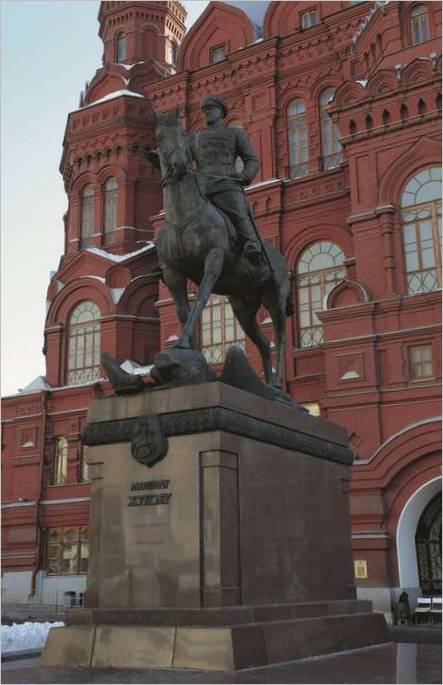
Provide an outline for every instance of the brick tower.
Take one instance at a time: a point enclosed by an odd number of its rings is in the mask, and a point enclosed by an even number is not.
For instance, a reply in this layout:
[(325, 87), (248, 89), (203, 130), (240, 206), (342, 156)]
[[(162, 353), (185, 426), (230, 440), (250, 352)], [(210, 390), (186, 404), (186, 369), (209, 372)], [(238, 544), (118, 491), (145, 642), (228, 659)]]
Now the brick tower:
[(69, 114), (60, 169), (64, 179), (69, 201), (66, 223), (65, 254), (72, 255), (87, 247), (102, 247), (115, 254), (124, 254), (140, 248), (153, 235), (149, 217), (157, 212), (161, 205), (161, 191), (155, 171), (144, 155), (145, 146), (154, 145), (151, 101), (144, 94), (148, 85), (175, 72), (176, 51), (185, 32), (184, 21), (186, 13), (179, 2), (101, 2), (98, 18), (100, 23), (99, 34), (104, 43), (103, 64), (80, 97), (80, 109)]
[(175, 72), (176, 61), (178, 48), (185, 34), (185, 25), (186, 11), (180, 2), (146, 2), (101, 2), (98, 19), (100, 23), (99, 34), (103, 41), (104, 45), (103, 63), (107, 65), (117, 62), (129, 66), (140, 62), (144, 63), (154, 60), (170, 74)]
[(65, 218), (65, 251), (58, 271), (53, 277), (48, 291), (49, 308), (46, 327), (47, 381), (55, 386), (90, 381), (100, 375), (98, 344), (92, 338), (79, 344), (94, 346), (87, 363), (69, 347), (69, 320), (77, 302), (84, 300), (97, 306), (101, 317), (106, 313), (106, 321), (101, 322), (101, 351), (108, 351), (121, 362), (129, 359), (139, 364), (147, 364), (158, 347), (158, 317), (154, 306), (157, 290), (155, 280), (149, 276), (155, 262), (155, 250), (151, 242), (153, 231), (150, 217), (161, 209), (161, 191), (158, 172), (146, 158), (145, 149), (154, 145), (154, 117), (150, 99), (145, 92), (150, 84), (173, 73), (176, 49), (184, 34), (185, 11), (179, 2), (103, 2), (99, 11), (99, 34), (104, 43), (103, 64), (80, 97), (80, 108), (68, 115), (60, 168), (68, 197), (68, 208)]

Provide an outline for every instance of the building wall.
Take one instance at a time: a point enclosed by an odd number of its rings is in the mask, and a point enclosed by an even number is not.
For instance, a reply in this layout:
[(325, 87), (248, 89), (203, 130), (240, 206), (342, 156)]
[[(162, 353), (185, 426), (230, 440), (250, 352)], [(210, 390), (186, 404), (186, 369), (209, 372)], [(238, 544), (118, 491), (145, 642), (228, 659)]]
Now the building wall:
[[(350, 494), (355, 561), (366, 561), (367, 577), (356, 580), (361, 596), (368, 596), (388, 615), (403, 583), (399, 554), (414, 542), (400, 523), (410, 500), (423, 507), (438, 483), (440, 391), (440, 289), (411, 295), (407, 292), (400, 206), (401, 189), (412, 175), (424, 167), (440, 163), (441, 55), (441, 8), (438, 2), (427, 2), (429, 38), (413, 46), (410, 14), (418, 3), (272, 2), (262, 20), (262, 36), (242, 11), (223, 2), (212, 2), (182, 41), (176, 70), (147, 54), (141, 63), (138, 52), (149, 43), (149, 23), (138, 28), (147, 35), (144, 45), (132, 41), (126, 66), (113, 62), (111, 24), (115, 12), (141, 12), (138, 2), (103, 4), (99, 20), (106, 47), (104, 61), (83, 97), (85, 106), (69, 115), (61, 167), (68, 195), (65, 254), (48, 290), (49, 309), (45, 330), (49, 390), (5, 399), (4, 511), (6, 572), (33, 572), (31, 587), (37, 587), (35, 572), (42, 567), (41, 530), (47, 526), (87, 522), (89, 485), (75, 483), (81, 429), (89, 399), (110, 391), (103, 382), (82, 388), (65, 388), (66, 339), (71, 307), (86, 297), (102, 308), (102, 349), (119, 359), (148, 364), (157, 349), (170, 344), (180, 330), (173, 303), (164, 284), (144, 274), (155, 272), (155, 252), (148, 243), (163, 220), (159, 176), (145, 152), (154, 144), (155, 111), (164, 112), (179, 106), (182, 123), (189, 132), (201, 127), (200, 98), (209, 91), (224, 96), (230, 110), (225, 123), (240, 120), (260, 158), (260, 172), (246, 192), (262, 236), (281, 249), (293, 278), (293, 300), (298, 307), (297, 269), (302, 252), (315, 242), (332, 241), (344, 252), (343, 279), (324, 299), (319, 317), (323, 330), (322, 344), (300, 347), (300, 323), (297, 313), (287, 323), (286, 384), (289, 392), (301, 403), (317, 403), (323, 416), (346, 427), (356, 455)], [(288, 108), (296, 97), (304, 101), (307, 132), (306, 176), (293, 177), (288, 140)], [(328, 113), (341, 138), (342, 162), (326, 169), (322, 151), (320, 96), (327, 87), (336, 89)], [(70, 483), (60, 488), (46, 484), (54, 435), (69, 436)], [(111, 173), (119, 182), (119, 224), (112, 244), (107, 243), (102, 226), (104, 184)], [(95, 190), (96, 231), (86, 251), (81, 238), (81, 188), (91, 182)], [(433, 376), (418, 382), (410, 376), (409, 347), (422, 344), (432, 346)], [(303, 30), (303, 14), (316, 6), (318, 23)], [(212, 65), (211, 48), (226, 45), (226, 59)], [(245, 351), (259, 372), (259, 356), (248, 340)], [(273, 332), (264, 312), (258, 313), (264, 332), (272, 338)], [(124, 87), (134, 94), (109, 98)], [(32, 448), (25, 447), (28, 433), (34, 435)], [(180, 34), (180, 8), (174, 28)], [(421, 590), (408, 585), (413, 597)], [(133, 255), (145, 244), (146, 252)]]

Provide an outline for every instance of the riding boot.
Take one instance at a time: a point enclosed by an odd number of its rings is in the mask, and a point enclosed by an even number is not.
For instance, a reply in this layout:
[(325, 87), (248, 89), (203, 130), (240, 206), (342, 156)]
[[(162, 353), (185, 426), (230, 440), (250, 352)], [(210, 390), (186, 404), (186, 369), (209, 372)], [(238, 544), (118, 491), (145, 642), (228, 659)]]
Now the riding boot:
[(237, 220), (236, 225), (237, 233), (243, 244), (243, 253), (246, 258), (254, 264), (259, 264), (261, 253), (261, 247), (256, 235), (251, 224), (250, 219), (243, 219)]

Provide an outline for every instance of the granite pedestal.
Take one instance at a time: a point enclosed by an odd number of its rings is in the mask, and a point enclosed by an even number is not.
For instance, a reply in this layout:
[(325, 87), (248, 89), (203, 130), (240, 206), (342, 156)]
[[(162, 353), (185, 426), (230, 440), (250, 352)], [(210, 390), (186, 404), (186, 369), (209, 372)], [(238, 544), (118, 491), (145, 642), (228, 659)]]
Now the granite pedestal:
[[(389, 641), (383, 615), (373, 613), (369, 602), (356, 600), (353, 580), (348, 492), (352, 455), (343, 429), (292, 407), (258, 397), (219, 382), (99, 399), (90, 406), (85, 434), (92, 485), (90, 559), (85, 609), (69, 611), (66, 628), (51, 629), (42, 660), (47, 665), (138, 667), (187, 667), (233, 670)], [(161, 459), (150, 468), (135, 460), (133, 438), (144, 416), (158, 417), (145, 438)]]

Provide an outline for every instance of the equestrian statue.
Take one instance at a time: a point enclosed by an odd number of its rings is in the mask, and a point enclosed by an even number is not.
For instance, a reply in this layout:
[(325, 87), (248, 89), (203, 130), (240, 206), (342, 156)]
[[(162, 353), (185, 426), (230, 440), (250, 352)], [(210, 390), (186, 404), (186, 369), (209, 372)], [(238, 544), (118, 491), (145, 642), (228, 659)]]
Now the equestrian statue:
[[(206, 127), (189, 136), (180, 126), (178, 110), (155, 116), (156, 150), (147, 150), (147, 158), (161, 170), (161, 183), (164, 193), (165, 219), (158, 232), (156, 242), (160, 273), (173, 298), (181, 326), (180, 334), (173, 347), (157, 353), (150, 375), (160, 386), (216, 380), (215, 375), (197, 348), (195, 331), (202, 313), (212, 293), (226, 296), (241, 327), (258, 349), (261, 356), (266, 386), (259, 380), (238, 347), (233, 346), (227, 353), (223, 375), (220, 380), (263, 396), (289, 403), (295, 403), (282, 389), (286, 340), (285, 327), (286, 317), (292, 314), (289, 275), (282, 255), (272, 246), (261, 239), (244, 191), (258, 173), (259, 164), (246, 132), (238, 127), (226, 127), (223, 122), (228, 112), (224, 99), (215, 95), (208, 95), (202, 99), (201, 108)], [(104, 353), (101, 359), (116, 392), (134, 392), (148, 388), (140, 379), (124, 372), (110, 355)], [(276, 368), (272, 366), (270, 342), (262, 332), (256, 316), (261, 304), (269, 311), (275, 332)], [(188, 296), (188, 281), (199, 286), (191, 308)], [(239, 158), (243, 164), (241, 170), (235, 169)]]
[[(225, 127), (223, 121), (229, 110), (220, 96), (208, 95), (202, 99), (202, 111), (206, 128), (188, 136), (180, 125), (178, 110), (157, 116), (155, 132), (158, 148), (147, 155), (153, 162), (158, 155), (164, 191), (165, 220), (156, 236), (157, 252), (163, 280), (171, 292), (182, 328), (175, 347), (189, 349), (195, 348), (195, 329), (212, 292), (227, 296), (234, 313), (242, 328), (260, 351), (266, 384), (281, 389), (286, 344), (285, 320), (292, 312), (288, 271), (282, 256), (276, 249), (261, 240), (243, 189), (253, 180), (259, 168), (258, 161), (245, 131), (241, 128)], [(270, 343), (261, 331), (255, 316), (262, 304), (269, 311), (275, 331), (277, 359), (275, 372), (272, 367)], [(199, 286), (192, 309), (189, 304), (187, 286), (189, 280)], [(243, 169), (237, 172), (235, 168), (237, 157), (243, 161)]]

